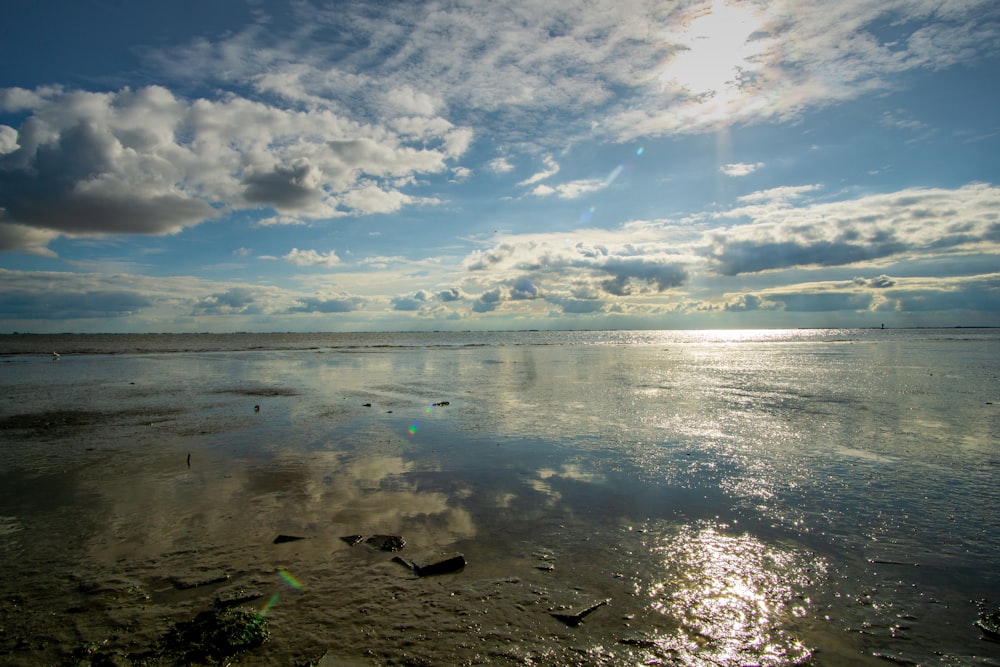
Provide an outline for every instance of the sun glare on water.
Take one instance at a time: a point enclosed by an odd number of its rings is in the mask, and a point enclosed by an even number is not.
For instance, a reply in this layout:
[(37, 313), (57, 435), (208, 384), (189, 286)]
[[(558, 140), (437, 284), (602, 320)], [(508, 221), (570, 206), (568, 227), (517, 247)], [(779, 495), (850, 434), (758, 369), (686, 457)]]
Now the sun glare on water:
[(763, 28), (760, 15), (747, 5), (715, 0), (688, 23), (680, 34), (671, 36), (671, 40), (682, 48), (667, 61), (660, 75), (661, 86), (666, 90), (682, 91), (691, 96), (702, 98), (736, 93), (752, 71), (758, 67), (754, 59), (762, 54), (764, 41), (751, 38)]

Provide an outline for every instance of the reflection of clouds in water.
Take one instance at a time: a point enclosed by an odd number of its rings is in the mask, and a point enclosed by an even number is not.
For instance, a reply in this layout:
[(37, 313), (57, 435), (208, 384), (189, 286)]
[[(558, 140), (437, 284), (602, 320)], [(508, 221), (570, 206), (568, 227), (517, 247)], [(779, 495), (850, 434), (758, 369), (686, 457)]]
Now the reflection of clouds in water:
[(735, 536), (724, 533), (722, 525), (681, 526), (678, 534), (665, 536), (653, 546), (653, 552), (663, 560), (662, 578), (646, 587), (652, 610), (677, 622), (676, 630), (659, 637), (655, 643), (688, 665), (752, 664), (765, 665), (797, 664), (809, 657), (811, 651), (782, 629), (790, 619), (806, 615), (805, 607), (811, 602), (803, 595), (825, 568), (824, 564), (803, 554), (770, 546), (747, 534)]
[(527, 480), (527, 484), (537, 492), (547, 497), (546, 507), (555, 507), (562, 499), (562, 494), (553, 488), (549, 481), (562, 479), (585, 483), (597, 483), (602, 484), (606, 482), (606, 477), (586, 470), (580, 465), (571, 463), (562, 465), (559, 469), (543, 468), (537, 471), (537, 477)]
[(105, 529), (96, 536), (92, 551), (104, 558), (133, 557), (148, 558), (173, 550), (209, 547), (232, 548), (268, 544), (276, 533), (293, 533), (332, 539), (345, 532), (405, 532), (411, 541), (431, 547), (444, 547), (458, 540), (476, 535), (472, 517), (446, 493), (421, 491), (407, 476), (415, 466), (397, 456), (371, 456), (352, 458), (337, 452), (313, 452), (306, 459), (292, 453), (269, 460), (266, 465), (247, 465), (242, 461), (217, 461), (185, 473), (166, 475), (145, 474), (123, 475), (100, 483), (100, 492), (111, 504)]

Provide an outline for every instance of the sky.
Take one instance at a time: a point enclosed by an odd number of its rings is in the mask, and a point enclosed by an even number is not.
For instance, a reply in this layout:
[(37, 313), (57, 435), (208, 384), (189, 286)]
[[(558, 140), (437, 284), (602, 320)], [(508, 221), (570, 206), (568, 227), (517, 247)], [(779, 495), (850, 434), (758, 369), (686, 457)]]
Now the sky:
[(240, 0), (129, 2), (122, 0), (40, 0), (4, 4), (0, 40), (0, 332), (376, 331), (522, 329), (1000, 326), (1000, 5), (993, 0), (555, 0), (383, 2)]

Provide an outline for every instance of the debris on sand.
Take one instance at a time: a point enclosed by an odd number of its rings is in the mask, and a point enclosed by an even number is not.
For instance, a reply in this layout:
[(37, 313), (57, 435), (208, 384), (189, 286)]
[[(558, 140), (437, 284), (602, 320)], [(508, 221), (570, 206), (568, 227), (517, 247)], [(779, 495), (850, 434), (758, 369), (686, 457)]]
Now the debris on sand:
[(454, 552), (416, 561), (409, 561), (398, 556), (392, 559), (393, 561), (403, 565), (413, 571), (417, 576), (424, 577), (450, 573), (459, 571), (465, 568), (467, 563), (464, 557), (461, 553)]
[(365, 543), (373, 548), (383, 551), (392, 552), (402, 549), (406, 543), (402, 537), (390, 535), (372, 535), (365, 540)]
[(400, 550), (406, 545), (405, 539), (401, 536), (377, 534), (370, 536), (366, 539), (364, 535), (358, 534), (343, 536), (340, 539), (352, 547), (362, 542), (374, 549), (387, 552), (392, 552)]
[(585, 607), (573, 609), (567, 609), (550, 612), (553, 617), (570, 626), (578, 626), (586, 616), (602, 606), (611, 604), (611, 598), (596, 602)]
[(273, 539), (273, 544), (278, 544), (296, 541), (306, 539), (305, 537), (301, 536), (296, 536), (290, 535), (280, 534)]

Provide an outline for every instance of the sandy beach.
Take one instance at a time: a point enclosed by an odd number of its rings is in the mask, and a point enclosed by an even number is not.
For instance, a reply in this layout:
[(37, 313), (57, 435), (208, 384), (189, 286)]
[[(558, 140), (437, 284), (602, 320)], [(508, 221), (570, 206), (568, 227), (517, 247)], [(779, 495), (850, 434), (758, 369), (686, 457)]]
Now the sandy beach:
[[(964, 633), (952, 645), (996, 661), (1000, 652), (973, 627), (977, 609), (965, 589), (949, 591), (944, 583), (973, 566), (959, 552), (988, 553), (996, 539), (996, 512), (983, 504), (961, 520), (981, 527), (952, 533), (959, 542), (979, 533), (981, 545), (963, 544), (932, 558), (896, 518), (888, 541), (870, 533), (849, 541), (836, 535), (856, 529), (858, 516), (838, 519), (853, 503), (848, 492), (812, 513), (806, 468), (785, 453), (755, 462), (737, 453), (752, 437), (724, 445), (727, 435), (711, 435), (713, 450), (693, 435), (657, 445), (648, 437), (677, 413), (689, 429), (707, 428), (693, 397), (676, 392), (654, 412), (642, 403), (663, 390), (647, 383), (650, 351), (634, 359), (614, 348), (585, 351), (594, 364), (579, 366), (580, 350), (506, 349), (348, 354), (301, 351), (62, 357), (58, 362), (28, 355), (5, 362), (0, 533), (5, 576), (0, 641), (5, 665), (175, 664), (193, 661), (169, 642), (202, 612), (227, 608), (247, 610), (266, 622), (268, 641), (233, 654), (232, 665), (678, 664), (882, 664), (885, 654), (939, 643), (945, 634)], [(855, 444), (829, 465), (878, 483), (888, 456)], [(752, 396), (773, 437), (792, 441), (797, 421), (762, 404), (777, 399), (759, 390)], [(464, 569), (423, 577), (399, 561), (428, 561), (443, 554), (463, 554)], [(342, 539), (349, 536), (400, 535), (406, 546), (393, 552)], [(945, 496), (936, 511), (954, 513)], [(733, 411), (712, 421), (742, 419)]]

